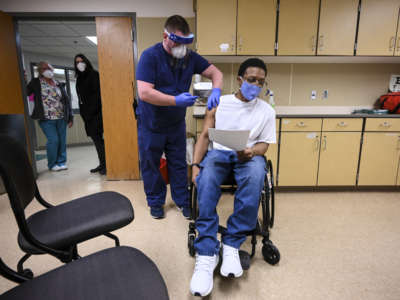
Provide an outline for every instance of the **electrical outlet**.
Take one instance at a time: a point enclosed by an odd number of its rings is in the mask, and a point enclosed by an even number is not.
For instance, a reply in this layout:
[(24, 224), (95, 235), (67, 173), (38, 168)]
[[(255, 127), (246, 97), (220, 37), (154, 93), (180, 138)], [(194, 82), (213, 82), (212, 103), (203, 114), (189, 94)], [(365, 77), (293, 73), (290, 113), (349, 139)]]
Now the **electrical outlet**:
[(322, 99), (326, 99), (324, 100), (328, 99), (328, 90), (326, 89), (324, 90), (323, 91)]
[(312, 90), (311, 93), (311, 100), (316, 100), (317, 96), (317, 92), (314, 90)]

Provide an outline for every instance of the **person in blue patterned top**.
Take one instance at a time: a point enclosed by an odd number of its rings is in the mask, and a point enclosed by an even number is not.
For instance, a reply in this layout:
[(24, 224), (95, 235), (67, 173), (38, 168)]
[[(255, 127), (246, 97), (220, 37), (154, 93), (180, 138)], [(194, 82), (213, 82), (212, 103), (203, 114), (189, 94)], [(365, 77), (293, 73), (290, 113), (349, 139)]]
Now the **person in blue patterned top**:
[(66, 160), (67, 162), (66, 143), (66, 126), (71, 127), (73, 123), (73, 116), (72, 112), (71, 101), (65, 90), (65, 84), (54, 80), (54, 69), (48, 62), (40, 62), (38, 65), (39, 77), (31, 80), (27, 87), (27, 92), (29, 97), (34, 99), (34, 108), (31, 117), (38, 120), (41, 128), (47, 139), (46, 148), (47, 152), (48, 166), (49, 170), (54, 171), (67, 170)]

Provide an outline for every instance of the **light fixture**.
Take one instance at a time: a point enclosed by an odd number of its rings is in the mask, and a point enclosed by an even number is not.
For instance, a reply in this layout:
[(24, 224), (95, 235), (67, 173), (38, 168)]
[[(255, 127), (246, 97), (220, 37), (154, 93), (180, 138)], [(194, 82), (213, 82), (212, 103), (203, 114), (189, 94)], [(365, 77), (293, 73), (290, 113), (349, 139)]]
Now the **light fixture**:
[(97, 36), (87, 36), (85, 37), (93, 43), (93, 44), (97, 45)]

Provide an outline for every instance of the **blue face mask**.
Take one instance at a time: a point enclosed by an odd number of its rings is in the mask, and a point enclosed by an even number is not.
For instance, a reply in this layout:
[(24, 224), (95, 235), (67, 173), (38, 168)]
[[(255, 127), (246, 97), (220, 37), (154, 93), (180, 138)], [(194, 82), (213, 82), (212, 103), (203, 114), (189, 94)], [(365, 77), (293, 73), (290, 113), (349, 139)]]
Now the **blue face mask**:
[(240, 90), (242, 94), (247, 100), (251, 101), (255, 99), (260, 93), (262, 89), (263, 88), (256, 85), (251, 84), (246, 81), (242, 79), (243, 81), (242, 86), (241, 84)]

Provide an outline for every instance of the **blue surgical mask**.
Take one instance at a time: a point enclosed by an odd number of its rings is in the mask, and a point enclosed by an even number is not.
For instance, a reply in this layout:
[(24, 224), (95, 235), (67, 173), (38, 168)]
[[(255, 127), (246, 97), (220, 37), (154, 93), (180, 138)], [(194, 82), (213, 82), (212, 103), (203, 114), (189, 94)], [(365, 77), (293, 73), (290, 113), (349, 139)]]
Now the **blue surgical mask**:
[(263, 88), (256, 85), (251, 84), (246, 81), (242, 79), (243, 82), (240, 88), (240, 90), (242, 94), (247, 100), (251, 101), (255, 99), (260, 93), (262, 89)]

